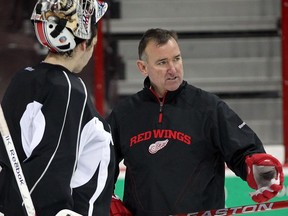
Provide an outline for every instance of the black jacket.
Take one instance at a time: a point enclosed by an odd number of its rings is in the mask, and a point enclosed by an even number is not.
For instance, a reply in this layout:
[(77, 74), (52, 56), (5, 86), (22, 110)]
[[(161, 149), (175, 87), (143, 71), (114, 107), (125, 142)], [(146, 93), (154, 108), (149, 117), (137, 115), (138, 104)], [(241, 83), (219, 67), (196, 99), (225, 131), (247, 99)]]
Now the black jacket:
[(123, 159), (127, 168), (125, 180), (124, 201), (128, 208), (132, 211), (134, 216), (166, 216), (170, 214), (193, 212), (203, 210), (223, 208), (225, 204), (224, 182), (225, 172), (225, 164), (244, 180), (246, 179), (246, 171), (245, 156), (257, 152), (264, 152), (262, 144), (257, 136), (239, 117), (228, 105), (215, 95), (204, 91), (188, 84), (184, 81), (178, 90), (167, 93), (165, 97), (161, 99), (157, 98), (150, 87), (150, 80), (146, 78), (143, 90), (121, 102), (112, 112), (108, 119), (112, 129), (112, 134), (116, 151), (116, 159), (118, 163)]

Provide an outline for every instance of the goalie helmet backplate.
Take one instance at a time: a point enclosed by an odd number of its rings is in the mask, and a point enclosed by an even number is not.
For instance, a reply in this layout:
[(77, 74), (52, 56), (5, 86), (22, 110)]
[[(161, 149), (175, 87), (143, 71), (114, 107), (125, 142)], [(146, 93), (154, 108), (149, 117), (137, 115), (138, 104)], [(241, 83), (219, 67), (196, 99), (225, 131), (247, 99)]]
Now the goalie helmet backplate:
[(107, 10), (108, 6), (107, 3), (96, 1), (98, 0), (38, 0), (34, 8), (31, 18), (33, 22), (37, 38), (41, 44), (47, 47), (54, 52), (65, 52), (71, 50), (76, 46), (75, 37), (83, 39), (90, 39), (92, 34), (91, 31), (91, 23), (97, 23)]

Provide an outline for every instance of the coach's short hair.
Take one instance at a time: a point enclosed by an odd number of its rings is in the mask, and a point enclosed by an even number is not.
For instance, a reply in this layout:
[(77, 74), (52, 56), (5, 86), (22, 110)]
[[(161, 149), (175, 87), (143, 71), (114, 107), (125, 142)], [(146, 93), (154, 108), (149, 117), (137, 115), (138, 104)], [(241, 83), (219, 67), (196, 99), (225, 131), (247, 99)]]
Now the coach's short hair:
[(150, 41), (154, 41), (158, 44), (161, 45), (166, 43), (172, 38), (174, 38), (178, 43), (178, 36), (176, 32), (172, 30), (168, 30), (159, 28), (150, 28), (152, 29), (148, 29), (143, 35), (139, 43), (138, 48), (138, 58), (141, 60), (143, 58), (144, 50), (145, 50), (147, 45)]

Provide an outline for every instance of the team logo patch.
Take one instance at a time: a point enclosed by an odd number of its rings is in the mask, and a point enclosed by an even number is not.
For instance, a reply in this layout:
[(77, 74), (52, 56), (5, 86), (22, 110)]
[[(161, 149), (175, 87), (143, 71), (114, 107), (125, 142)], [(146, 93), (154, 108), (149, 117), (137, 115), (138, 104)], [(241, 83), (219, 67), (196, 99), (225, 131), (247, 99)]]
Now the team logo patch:
[(167, 144), (169, 140), (167, 138), (166, 140), (158, 141), (154, 143), (149, 146), (149, 151), (151, 154), (155, 154), (156, 153), (160, 150), (164, 148)]

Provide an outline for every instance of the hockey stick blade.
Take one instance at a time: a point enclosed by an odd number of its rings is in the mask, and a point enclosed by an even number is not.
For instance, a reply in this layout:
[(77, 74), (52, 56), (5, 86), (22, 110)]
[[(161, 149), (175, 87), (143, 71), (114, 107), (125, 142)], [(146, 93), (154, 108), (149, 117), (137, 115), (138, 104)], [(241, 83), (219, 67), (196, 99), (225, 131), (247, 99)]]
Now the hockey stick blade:
[(288, 208), (288, 200), (285, 201), (271, 202), (249, 205), (234, 207), (219, 209), (203, 211), (191, 213), (178, 214), (174, 215), (168, 215), (171, 216), (224, 216), (240, 214), (245, 214), (249, 213), (265, 211)]
[(26, 211), (28, 216), (34, 216), (36, 215), (34, 206), (27, 186), (21, 166), (16, 152), (15, 147), (6, 122), (2, 108), (1, 104), (0, 107), (0, 132), (2, 136), (3, 140), (9, 159), (16, 180), (24, 205)]
[(64, 209), (60, 211), (55, 215), (58, 216), (82, 216), (82, 215), (75, 212), (67, 209)]

